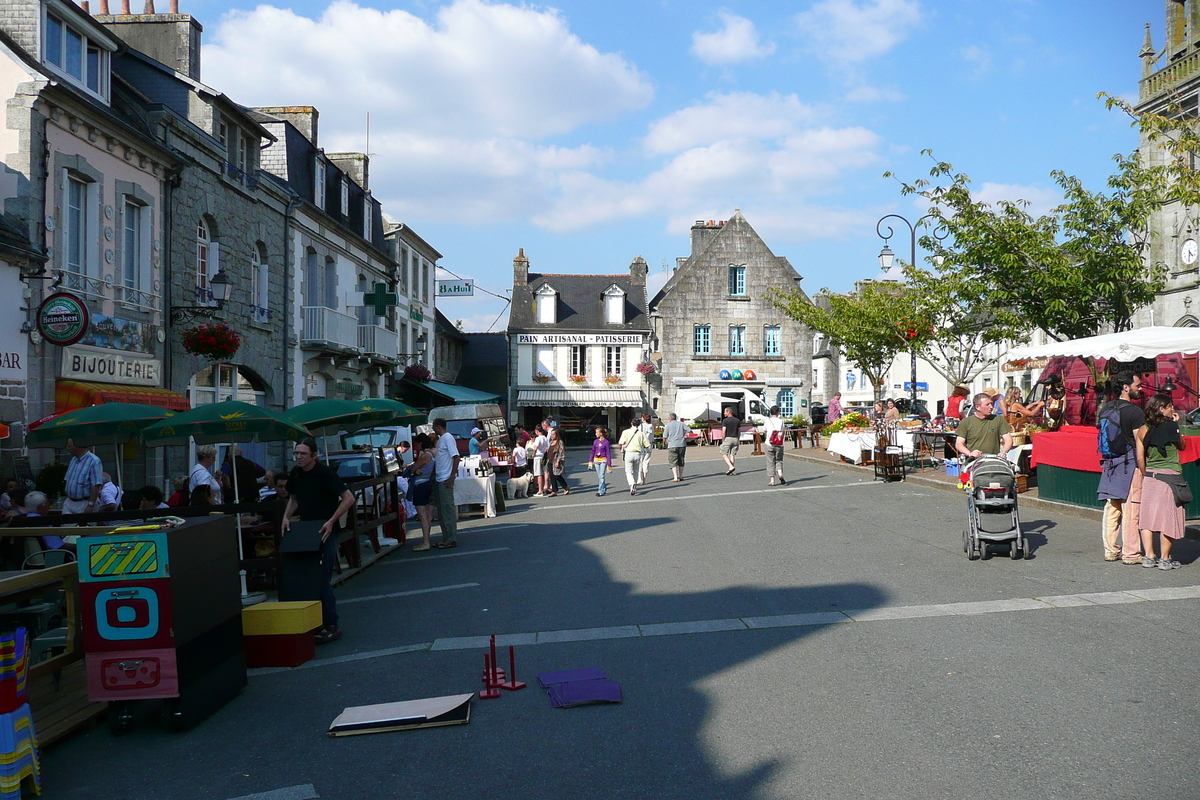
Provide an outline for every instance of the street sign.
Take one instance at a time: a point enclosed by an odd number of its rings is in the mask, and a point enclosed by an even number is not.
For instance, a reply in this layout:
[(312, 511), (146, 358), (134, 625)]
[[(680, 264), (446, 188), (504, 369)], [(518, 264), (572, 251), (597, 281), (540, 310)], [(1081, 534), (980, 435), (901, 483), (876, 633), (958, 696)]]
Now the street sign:
[(473, 280), (469, 279), (463, 279), (459, 280), (437, 280), (437, 291), (438, 297), (473, 296)]
[[(929, 387), (927, 382), (917, 382), (917, 392), (928, 392)], [(910, 392), (912, 384), (911, 381), (903, 383), (903, 391)]]

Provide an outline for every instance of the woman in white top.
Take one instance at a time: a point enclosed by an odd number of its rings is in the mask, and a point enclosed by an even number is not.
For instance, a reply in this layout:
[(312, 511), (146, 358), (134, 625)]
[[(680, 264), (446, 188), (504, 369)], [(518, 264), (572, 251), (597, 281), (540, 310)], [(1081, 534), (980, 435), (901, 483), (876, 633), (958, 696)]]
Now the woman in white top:
[(189, 480), (189, 493), (193, 491), (200, 485), (207, 485), (211, 487), (213, 503), (218, 505), (222, 504), (221, 486), (210, 470), (215, 463), (217, 455), (217, 448), (211, 445), (201, 445), (196, 448), (196, 454), (197, 462), (193, 467)]
[(636, 416), (631, 422), (630, 427), (623, 432), (619, 440), (619, 444), (622, 452), (625, 465), (625, 472), (630, 489), (630, 496), (637, 495), (636, 487), (640, 473), (641, 460), (648, 455), (650, 447), (649, 441), (641, 430), (639, 420)]
[(539, 497), (547, 496), (550, 491), (550, 478), (549, 469), (545, 457), (547, 451), (549, 447), (549, 437), (542, 425), (537, 430), (537, 435), (533, 441), (535, 453), (533, 461), (533, 474), (537, 480), (538, 490), (534, 496)]
[(784, 422), (780, 416), (780, 410), (777, 405), (771, 407), (769, 417), (765, 423), (766, 452), (768, 469), (770, 476), (769, 485), (775, 486), (777, 478), (780, 485), (786, 485), (786, 481), (783, 476), (783, 434)]
[(641, 415), (641, 422), (638, 429), (642, 432), (650, 446), (643, 454), (640, 465), (640, 477), (638, 483), (644, 485), (647, 478), (655, 437), (654, 427), (652, 423), (650, 414), (646, 413)]

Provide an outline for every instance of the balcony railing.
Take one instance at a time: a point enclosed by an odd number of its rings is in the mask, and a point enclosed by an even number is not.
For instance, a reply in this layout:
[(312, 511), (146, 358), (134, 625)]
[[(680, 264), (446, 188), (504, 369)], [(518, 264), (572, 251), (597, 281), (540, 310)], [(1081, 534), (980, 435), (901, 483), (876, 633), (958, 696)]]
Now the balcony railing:
[(1194, 52), (1167, 64), (1168, 65), (1140, 81), (1140, 102), (1144, 102), (1176, 88), (1200, 72), (1200, 53)]
[(358, 325), (358, 348), (362, 353), (397, 360), (399, 351), (399, 340), (398, 333), (376, 325)]
[(358, 349), (359, 337), (357, 320), (352, 316), (321, 306), (307, 306), (302, 308), (303, 317), (302, 344), (325, 344), (353, 350)]

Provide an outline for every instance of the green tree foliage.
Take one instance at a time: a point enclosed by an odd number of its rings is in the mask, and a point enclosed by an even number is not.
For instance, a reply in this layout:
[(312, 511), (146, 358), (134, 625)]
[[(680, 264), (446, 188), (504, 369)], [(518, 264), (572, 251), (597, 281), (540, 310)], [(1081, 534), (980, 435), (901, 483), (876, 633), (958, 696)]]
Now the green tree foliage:
[[(930, 327), (911, 293), (905, 291), (901, 283), (886, 282), (863, 282), (855, 294), (836, 294), (827, 289), (822, 290), (823, 303), (815, 304), (798, 292), (773, 292), (772, 303), (791, 318), (829, 337), (831, 344), (838, 346), (847, 360), (855, 365), (872, 384), (876, 400), (882, 397), (883, 377), (897, 355), (910, 347), (910, 343), (920, 345)], [(909, 330), (916, 334), (914, 342), (908, 336)]]
[(917, 195), (928, 201), (935, 228), (946, 233), (946, 239), (922, 236), (921, 245), (940, 258), (939, 275), (962, 274), (981, 305), (972, 312), (1001, 324), (1026, 330), (1041, 329), (1052, 339), (1063, 340), (1097, 335), (1110, 328), (1128, 330), (1135, 312), (1151, 302), (1162, 286), (1166, 270), (1160, 265), (1148, 268), (1143, 261), (1149, 216), (1162, 202), (1162, 181), (1159, 173), (1142, 167), (1136, 155), (1115, 158), (1119, 170), (1108, 181), (1109, 193), (1087, 191), (1079, 180), (1058, 171), (1051, 174), (1064, 192), (1064, 203), (1045, 215), (1032, 216), (1025, 201), (1001, 201), (992, 206), (973, 197), (969, 178), (944, 162), (935, 162), (929, 178), (901, 184), (904, 195)]
[(1165, 157), (1159, 163), (1144, 166), (1147, 173), (1157, 183), (1163, 204), (1175, 202), (1190, 206), (1200, 205), (1200, 171), (1196, 169), (1197, 157), (1200, 153), (1200, 134), (1197, 130), (1195, 113), (1188, 113), (1176, 102), (1167, 102), (1163, 113), (1136, 111), (1132, 105), (1123, 99), (1101, 92), (1098, 96), (1109, 110), (1116, 109), (1131, 117), (1133, 126), (1138, 129), (1145, 141), (1157, 144)]

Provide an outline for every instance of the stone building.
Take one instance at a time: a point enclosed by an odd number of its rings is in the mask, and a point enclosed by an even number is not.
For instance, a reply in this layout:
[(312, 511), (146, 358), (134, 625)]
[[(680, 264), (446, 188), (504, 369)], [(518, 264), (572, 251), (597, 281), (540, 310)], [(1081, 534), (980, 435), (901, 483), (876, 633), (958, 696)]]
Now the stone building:
[[(1200, 324), (1200, 239), (1200, 209), (1171, 202), (1155, 213), (1150, 224), (1150, 246), (1146, 256), (1149, 264), (1166, 264), (1168, 273), (1167, 284), (1152, 306), (1139, 312), (1134, 322), (1137, 327), (1153, 325), (1194, 327)], [(1141, 52), (1142, 73), (1136, 110), (1140, 112), (1165, 113), (1171, 103), (1180, 104), (1184, 113), (1195, 119), (1198, 113), (1197, 98), (1200, 93), (1200, 0), (1166, 0), (1166, 43), (1162, 50), (1156, 51), (1152, 41), (1151, 28), (1147, 23), (1144, 42)], [(1143, 135), (1139, 151), (1151, 164), (1162, 163), (1168, 157), (1162, 146)]]
[[(26, 418), (26, 405), (29, 351), (30, 347), (24, 316), (19, 313), (6, 313), (0, 320), (0, 423), (8, 428), (8, 436), (0, 453), (0, 471), (5, 475), (14, 475), (15, 458), (24, 448), (24, 422)], [(46, 260), (45, 255), (33, 246), (28, 237), (27, 232), (10, 224), (0, 214), (0, 298), (22, 298), (25, 287), (22, 281), (24, 275), (33, 275), (40, 272)]]
[[(179, 159), (179, 166), (165, 177), (165, 194), (167, 206), (163, 276), (170, 312), (166, 319), (165, 386), (186, 396), (193, 407), (232, 398), (280, 411), (288, 407), (285, 376), (289, 367), (283, 339), (291, 287), (286, 285), (285, 212), (291, 199), (285, 187), (259, 177), (259, 153), (274, 137), (247, 111), (225, 95), (201, 82), (200, 50), (202, 27), (191, 15), (177, 14), (99, 15), (94, 18), (130, 46), (113, 60), (113, 71), (137, 92), (129, 107)], [(241, 347), (233, 358), (218, 364), (185, 351), (181, 343), (184, 332), (201, 323), (227, 324), (241, 336)], [(244, 455), (259, 464), (283, 465), (282, 445), (244, 444)], [(191, 467), (192, 453), (168, 447), (168, 474), (186, 473)], [(213, 280), (229, 282), (230, 298), (221, 304), (214, 296)]]
[(437, 380), (449, 383), (458, 383), (463, 365), (464, 352), (468, 341), (464, 333), (457, 328), (441, 311), (435, 309), (436, 331), (435, 360), (432, 374)]
[(252, 117), (270, 133), (273, 141), (261, 152), (262, 169), (293, 195), (286, 237), (292, 284), (286, 290), (290, 305), (285, 336), (290, 359), (288, 396), (295, 402), (321, 398), (386, 397), (394, 370), (400, 362), (399, 309), (406, 307), (398, 288), (397, 265), (387, 252), (381, 207), (369, 191), (369, 159), (360, 153), (326, 153), (319, 145), (319, 113), (314, 107), (298, 106), (253, 109)]
[[(4, 285), (5, 318), (25, 322), (27, 396), (26, 421), (103, 400), (148, 401), (180, 408), (187, 400), (162, 388), (166, 334), (163, 248), (167, 200), (164, 182), (181, 165), (177, 155), (159, 141), (150, 123), (133, 111), (136, 91), (111, 69), (124, 44), (78, 5), (50, 0), (6, 0), (0, 7), (0, 96), (7, 110), (0, 134), (0, 203), (4, 218), (36, 252), (46, 253), (45, 273), (28, 261), (21, 270), (24, 287)], [(67, 292), (85, 305), (91, 321), (77, 342), (60, 347), (42, 339), (33, 326), (33, 312), (50, 292)], [(160, 461), (132, 448), (123, 449), (126, 483), (161, 479)], [(55, 455), (46, 449), (29, 453), (35, 468)], [(100, 455), (111, 471), (116, 454), (109, 449)]]
[(566, 431), (585, 429), (592, 425), (605, 425), (611, 430), (627, 424), (633, 415), (648, 407), (646, 383), (637, 367), (646, 357), (650, 331), (646, 310), (647, 263), (639, 255), (630, 265), (628, 275), (532, 274), (522, 248), (514, 260), (513, 295), (508, 329), (509, 353), (508, 407), (511, 423), (530, 425), (552, 414)]
[(390, 256), (398, 264), (399, 290), (401, 295), (400, 342), (401, 366), (417, 363), (434, 364), (436, 357), (436, 339), (434, 331), (436, 292), (435, 286), (437, 263), (442, 255), (406, 224), (385, 216), (384, 222), (385, 236)]
[(665, 419), (674, 409), (678, 389), (748, 389), (760, 395), (767, 405), (779, 404), (783, 414), (807, 413), (812, 372), (813, 333), (772, 305), (770, 291), (801, 291), (801, 277), (785, 257), (775, 255), (737, 209), (729, 221), (697, 221), (691, 228), (691, 256), (678, 259), (675, 271), (649, 304), (655, 349), (651, 356), (659, 365), (651, 399), (657, 416)]

